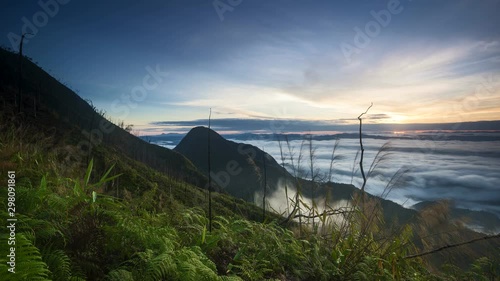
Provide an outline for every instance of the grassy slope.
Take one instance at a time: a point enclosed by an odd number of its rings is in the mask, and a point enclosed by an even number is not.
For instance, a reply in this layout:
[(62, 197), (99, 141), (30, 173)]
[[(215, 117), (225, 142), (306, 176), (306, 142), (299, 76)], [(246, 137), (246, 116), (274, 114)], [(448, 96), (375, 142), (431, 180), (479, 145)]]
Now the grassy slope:
[[(37, 142), (40, 150), (52, 153), (69, 173), (64, 175), (69, 177), (81, 175), (89, 163), (88, 150), (79, 146), (79, 141), (88, 137), (81, 132), (87, 128), (82, 128), (79, 124), (86, 124), (82, 120), (91, 118), (92, 108), (78, 96), (55, 80), (40, 69), (34, 70), (38, 67), (31, 65), (26, 75), (28, 81), (42, 79), (47, 87), (42, 89), (42, 105), (35, 118), (32, 108), (27, 106), (31, 93), (30, 86), (26, 86), (24, 114), (16, 116), (12, 97), (16, 92), (14, 86), (6, 78), (0, 86), (2, 133), (6, 135), (13, 134), (21, 134), (20, 146), (7, 153), (6, 158), (12, 157), (22, 150), (22, 143), (29, 145)], [(122, 197), (128, 192), (131, 196), (140, 195), (144, 192), (155, 188), (165, 197), (171, 197), (181, 205), (204, 207), (206, 191), (200, 188), (205, 186), (206, 178), (197, 172), (195, 167), (179, 153), (146, 142), (115, 126), (112, 132), (99, 144), (93, 147), (90, 158), (94, 158), (94, 167), (97, 172), (96, 179), (114, 164), (114, 172), (123, 175), (104, 186), (102, 191), (108, 194)], [(260, 219), (261, 211), (255, 206), (222, 194), (215, 194), (216, 213), (227, 215), (241, 215), (249, 218)], [(59, 109), (49, 104), (56, 103), (58, 99), (64, 100), (64, 109), (75, 105), (77, 114), (69, 114), (60, 113)], [(32, 181), (44, 175), (43, 171), (31, 170), (28, 176)], [(8, 167), (23, 170), (21, 163), (14, 167), (4, 163)], [(96, 116), (93, 121), (99, 124), (101, 117)], [(157, 202), (162, 209), (164, 202)], [(6, 57), (13, 61), (12, 54)], [(4, 74), (8, 68), (2, 67)]]

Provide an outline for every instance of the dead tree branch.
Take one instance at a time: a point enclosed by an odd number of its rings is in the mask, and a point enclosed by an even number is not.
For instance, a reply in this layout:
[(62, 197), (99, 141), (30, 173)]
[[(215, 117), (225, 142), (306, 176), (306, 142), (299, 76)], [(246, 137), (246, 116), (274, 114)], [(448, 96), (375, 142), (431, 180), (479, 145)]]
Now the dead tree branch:
[(359, 139), (360, 143), (361, 153), (360, 164), (359, 162), (360, 169), (363, 179), (363, 183), (361, 188), (362, 194), (362, 201), (364, 204), (365, 191), (364, 193), (365, 186), (367, 181), (363, 166), (364, 149), (362, 139), (362, 119), (361, 117), (366, 114), (373, 105), (373, 101), (369, 107), (368, 107), (366, 111), (358, 116), (359, 124)]
[(34, 35), (31, 33), (23, 33), (21, 37), (19, 49), (19, 67), (18, 88), (18, 94), (15, 100), (16, 100), (18, 108), (18, 112), (19, 114), (22, 110), (22, 100), (23, 100), (22, 96), (23, 76), (23, 72), (22, 68), (23, 62), (23, 42), (26, 35)]
[(341, 215), (348, 214), (354, 212), (353, 210), (350, 210), (346, 208), (347, 209), (338, 209), (321, 213), (320, 214), (308, 215), (301, 214), (299, 215), (295, 215), (294, 218), (304, 218), (308, 219), (319, 218), (324, 216)]
[(442, 251), (443, 250), (460, 246), (473, 243), (478, 241), (491, 239), (500, 238), (500, 232), (499, 234), (493, 235), (489, 235), (467, 241), (454, 244), (447, 245), (428, 251), (412, 255), (406, 256), (405, 259), (409, 259), (419, 257), (425, 256), (431, 254)]

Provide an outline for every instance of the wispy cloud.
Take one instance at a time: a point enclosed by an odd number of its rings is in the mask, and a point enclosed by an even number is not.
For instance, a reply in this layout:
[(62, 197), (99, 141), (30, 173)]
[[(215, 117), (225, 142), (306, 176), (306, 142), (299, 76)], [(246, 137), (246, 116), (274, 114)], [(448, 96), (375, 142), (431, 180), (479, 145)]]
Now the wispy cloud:
[[(333, 66), (325, 69), (320, 64), (314, 71), (321, 74), (323, 78), (305, 82), (292, 84), (284, 90), (297, 97), (357, 110), (359, 112), (368, 102), (373, 101), (381, 111), (408, 116), (409, 121), (419, 121), (418, 116), (422, 114), (437, 117), (454, 99), (463, 99), (474, 94), (475, 89), (482, 84), (483, 76), (492, 73), (496, 74), (500, 73), (500, 65), (494, 59), (500, 55), (500, 49), (497, 41), (485, 42), (478, 42), (465, 42), (449, 43), (445, 45), (401, 47), (395, 46), (398, 51), (389, 50), (385, 53), (378, 54), (379, 58), (369, 63), (364, 61), (362, 67), (346, 68), (336, 71)], [(480, 101), (477, 110), (486, 105), (490, 107), (497, 106), (500, 101), (500, 91), (498, 87), (489, 98)], [(422, 112), (422, 108), (427, 108), (426, 112)]]
[[(500, 44), (496, 41), (416, 42), (410, 46), (395, 42), (393, 48), (375, 53), (372, 59), (347, 66), (338, 53), (329, 54), (330, 48), (323, 43), (313, 47), (296, 39), (293, 44), (276, 39), (274, 45), (270, 43), (246, 46), (244, 50), (234, 51), (220, 67), (226, 67), (230, 74), (197, 72), (191, 75), (178, 99), (171, 99), (167, 105), (197, 108), (223, 108), (221, 118), (234, 116), (243, 117), (326, 119), (354, 118), (366, 109), (370, 102), (375, 102), (373, 114), (385, 114), (387, 122), (445, 122), (462, 121), (453, 116), (444, 117), (438, 113), (449, 111), (450, 103), (457, 103), (473, 94), (476, 89), (483, 81), (485, 75), (500, 75), (500, 64), (495, 59), (500, 56)], [(500, 106), (500, 89), (494, 85), (494, 93), (483, 99), (471, 110), (467, 112), (469, 120), (493, 119)]]

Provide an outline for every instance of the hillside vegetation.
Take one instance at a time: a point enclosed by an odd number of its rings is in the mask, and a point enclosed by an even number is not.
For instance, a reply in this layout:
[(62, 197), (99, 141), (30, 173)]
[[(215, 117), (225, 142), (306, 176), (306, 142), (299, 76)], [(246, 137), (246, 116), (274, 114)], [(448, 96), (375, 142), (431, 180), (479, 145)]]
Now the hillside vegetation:
[[(208, 232), (206, 179), (191, 162), (178, 153), (146, 143), (118, 127), (100, 142), (85, 148), (77, 144), (87, 137), (82, 131), (94, 127), (96, 120), (104, 120), (102, 114), (94, 115), (96, 110), (31, 62), (25, 61), (23, 112), (17, 113), (13, 98), (18, 90), (15, 77), (15, 55), (2, 50), (0, 58), (2, 76), (0, 87), (0, 171), (5, 183), (9, 171), (15, 171), (15, 215), (17, 219), (15, 231), (15, 273), (8, 272), (10, 247), (7, 243), (10, 233), (2, 231), (0, 239), (0, 268), (2, 280), (493, 280), (498, 277), (498, 250), (485, 257), (480, 256), (469, 266), (461, 268), (451, 265), (441, 268), (439, 274), (429, 272), (434, 267), (422, 259), (406, 257), (434, 245), (430, 239), (414, 239), (436, 225), (443, 225), (442, 210), (432, 209), (422, 214), (425, 224), (390, 227), (385, 226), (380, 204), (373, 198), (367, 199), (362, 209), (358, 206), (339, 214), (344, 218), (340, 224), (334, 222), (325, 214), (316, 219), (324, 226), (319, 230), (294, 222), (283, 224), (284, 217), (267, 212), (263, 221), (261, 209), (243, 200), (219, 193), (213, 193), (213, 230)], [(7, 222), (8, 195), (5, 190), (0, 193), (1, 220)], [(477, 243), (486, 248), (499, 248), (489, 240)], [(445, 234), (452, 240), (456, 230), (449, 228)]]

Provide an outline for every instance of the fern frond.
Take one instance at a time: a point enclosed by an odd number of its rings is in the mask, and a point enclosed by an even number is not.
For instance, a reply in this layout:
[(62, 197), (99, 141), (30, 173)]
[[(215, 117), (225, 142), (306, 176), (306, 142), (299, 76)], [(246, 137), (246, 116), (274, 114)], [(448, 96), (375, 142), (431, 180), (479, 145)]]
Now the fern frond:
[(50, 277), (53, 281), (63, 281), (68, 280), (72, 277), (71, 268), (71, 262), (68, 256), (61, 250), (52, 250), (50, 249), (43, 253), (42, 257), (43, 261), (47, 264), (48, 267), (51, 272)]
[[(11, 247), (15, 247), (15, 273), (8, 272), (9, 267), (7, 263), (9, 261), (7, 255), (1, 255), (0, 260), (0, 271), (2, 275), (7, 274), (7, 280), (17, 281), (26, 280), (50, 280), (49, 277), (50, 272), (46, 263), (42, 259), (39, 249), (33, 245), (31, 241), (26, 238), (25, 234), (21, 233), (16, 233), (16, 243)], [(1, 243), (0, 247), (1, 253), (10, 253), (10, 246), (6, 243)]]
[(131, 272), (126, 270), (127, 269), (117, 269), (110, 272), (109, 272), (107, 276), (107, 280), (112, 281), (133, 281), (135, 280), (132, 273)]

